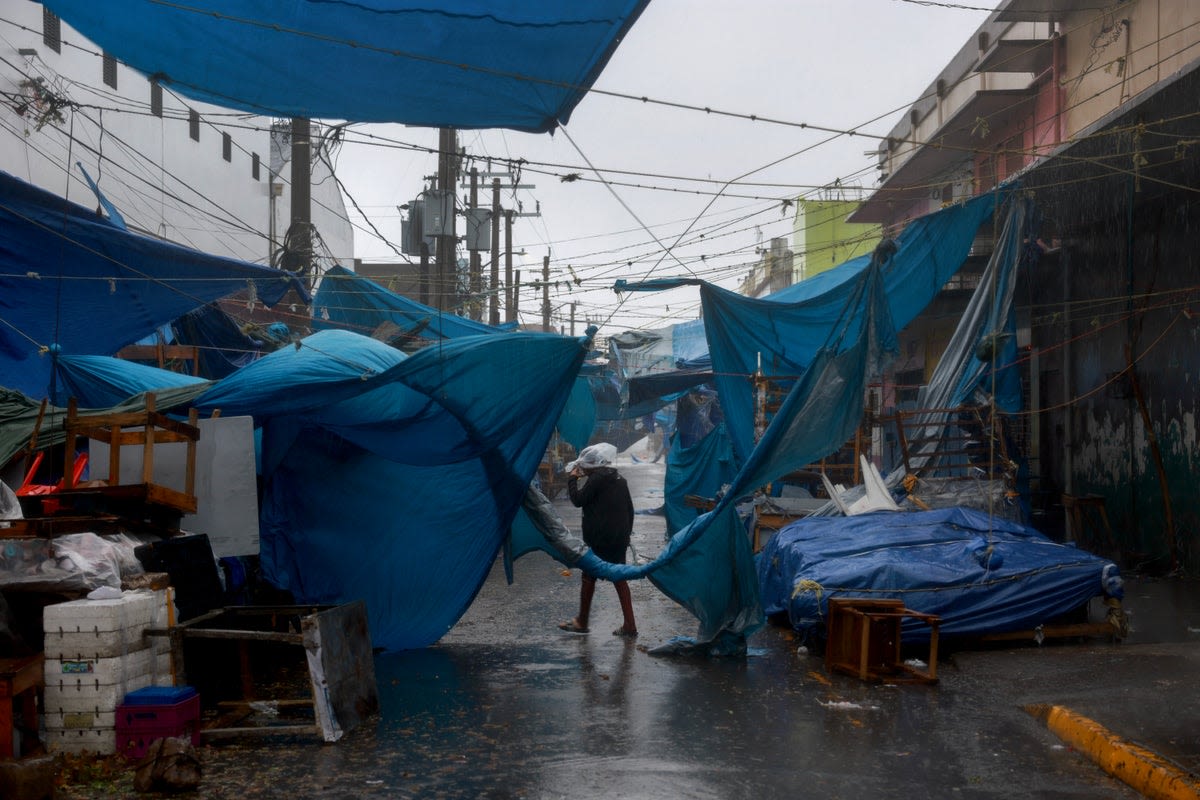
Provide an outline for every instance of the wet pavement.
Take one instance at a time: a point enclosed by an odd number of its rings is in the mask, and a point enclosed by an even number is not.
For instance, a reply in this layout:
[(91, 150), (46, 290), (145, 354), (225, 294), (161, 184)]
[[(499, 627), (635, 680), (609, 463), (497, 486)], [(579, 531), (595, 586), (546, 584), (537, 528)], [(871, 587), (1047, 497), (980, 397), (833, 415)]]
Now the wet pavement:
[[(568, 634), (555, 626), (576, 612), (579, 575), (537, 552), (515, 563), (515, 584), (507, 585), (499, 561), (467, 615), (437, 645), (418, 651), (378, 655), (376, 669), (382, 707), (380, 717), (333, 745), (302, 739), (250, 741), (201, 747), (205, 774), (201, 798), (558, 798), (600, 796), (631, 798), (996, 798), (1000, 797), (1129, 798), (1141, 796), (1068, 747), (1022, 709), (1031, 702), (1064, 704), (1195, 772), (1200, 772), (1200, 584), (1182, 581), (1133, 581), (1126, 604), (1133, 612), (1133, 635), (1124, 642), (1051, 643), (945, 653), (936, 686), (879, 686), (825, 673), (823, 660), (800, 649), (788, 630), (769, 626), (752, 637), (749, 657), (732, 659), (656, 657), (646, 651), (695, 629), (694, 618), (643, 580), (631, 584), (641, 636), (633, 641), (610, 635), (621, 619), (615, 592), (604, 582), (597, 589), (590, 634)], [(661, 504), (662, 466), (622, 463), (640, 510)], [(662, 516), (636, 517), (634, 549), (650, 557), (664, 544)], [(121, 778), (91, 788), (73, 783), (59, 797), (134, 797)], [(564, 494), (555, 501), (569, 525), (579, 522)]]

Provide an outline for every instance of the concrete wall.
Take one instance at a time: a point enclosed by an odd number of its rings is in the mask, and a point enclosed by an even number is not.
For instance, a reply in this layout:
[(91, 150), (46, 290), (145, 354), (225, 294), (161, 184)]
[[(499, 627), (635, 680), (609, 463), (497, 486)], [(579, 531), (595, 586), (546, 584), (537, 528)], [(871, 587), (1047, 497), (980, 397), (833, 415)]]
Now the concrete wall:
[(1064, 78), (1066, 135), (1072, 136), (1120, 105), (1200, 57), (1200, 4), (1192, 0), (1135, 0), (1105, 13), (1089, 10), (1070, 15), (1064, 21), (1067, 69)]
[[(1143, 202), (1131, 193), (1114, 205), (1111, 214), (1068, 227), (1060, 257), (1048, 259), (1027, 278), (1022, 292), (1030, 312), (1032, 343), (1036, 349), (1042, 438), (1039, 461), (1048, 501), (1057, 502), (1059, 493), (1103, 495), (1126, 565), (1167, 569), (1172, 563), (1166, 499), (1169, 494), (1178, 557), (1182, 566), (1200, 569), (1200, 491), (1195, 478), (1200, 466), (1200, 446), (1196, 428), (1200, 399), (1200, 313), (1193, 313), (1194, 283), (1200, 265), (1190, 228), (1200, 224), (1200, 208), (1168, 194)], [(1142, 410), (1143, 403), (1160, 449), (1165, 492)], [(1125, 367), (1127, 346), (1133, 355), (1141, 402)]]
[(880, 238), (879, 225), (848, 223), (845, 218), (859, 205), (855, 200), (820, 200), (802, 199), (797, 201), (794, 222), (793, 251), (795, 255), (794, 280), (801, 280), (812, 277), (857, 256), (871, 253)]

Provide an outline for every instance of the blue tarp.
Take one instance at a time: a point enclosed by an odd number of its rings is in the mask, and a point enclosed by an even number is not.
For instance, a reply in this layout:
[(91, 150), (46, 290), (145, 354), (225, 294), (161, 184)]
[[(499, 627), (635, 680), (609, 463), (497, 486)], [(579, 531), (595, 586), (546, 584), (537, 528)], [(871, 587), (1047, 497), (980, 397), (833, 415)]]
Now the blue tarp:
[[(0, 384), (37, 399), (50, 396), (52, 363), (56, 355), (110, 355), (190, 310), (253, 285), (258, 299), (273, 305), (292, 287), (307, 299), (304, 287), (289, 273), (202, 253), (119, 229), (94, 212), (0, 172)], [(65, 405), (62, 395), (50, 401)]]
[[(738, 459), (745, 461), (754, 445), (754, 396), (750, 378), (760, 367), (766, 377), (797, 378), (809, 368), (833, 329), (872, 256), (862, 256), (761, 299), (746, 297), (694, 279), (660, 279), (637, 284), (616, 283), (617, 291), (645, 291), (667, 289), (690, 284), (700, 284), (704, 327), (716, 383)], [(902, 329), (926, 307), (947, 281), (963, 264), (980, 225), (992, 213), (996, 198), (992, 192), (920, 218), (906, 227), (895, 242), (896, 249), (884, 266), (882, 279), (889, 313), (896, 330)]]
[(588, 340), (543, 334), (466, 337), (424, 349), (410, 356), (363, 336), (331, 330), (305, 338), (298, 349), (290, 347), (272, 353), (218, 383), (195, 401), (202, 412), (220, 407), (224, 415), (251, 415), (262, 428), (262, 466), (261, 555), (265, 577), (306, 604), (366, 600), (374, 644), (391, 649), (422, 647), (437, 641), (461, 616), (483, 583), (545, 450), (554, 423), (572, 389)]
[[(374, 644), (391, 649), (419, 648), (438, 640), (466, 610), (491, 568), (546, 448), (556, 415), (579, 385), (575, 378), (590, 341), (538, 333), (467, 337), (426, 348), (411, 356), (364, 336), (343, 331), (325, 331), (270, 354), (210, 386), (203, 381), (112, 358), (65, 358), (60, 365), (64, 381), (78, 391), (83, 405), (98, 408), (111, 399), (177, 385), (166, 392), (173, 400), (189, 389), (186, 400), (206, 414), (219, 408), (224, 416), (250, 415), (261, 430), (263, 495), (260, 516), (261, 559), (265, 577), (303, 603), (341, 603), (363, 598), (367, 604)], [(16, 409), (28, 426), (33, 403)]]
[(260, 114), (466, 128), (507, 128), (544, 133), (565, 122), (649, 0), (592, 0), (588, 2), (444, 0), (432, 4), (400, 0), (212, 0), (197, 4), (162, 3), (155, 0), (48, 0), (43, 4), (110, 54), (177, 91), (196, 99)]
[(735, 507), (739, 498), (777, 477), (812, 461), (844, 442), (860, 421), (866, 376), (877, 372), (895, 338), (882, 288), (882, 267), (876, 260), (858, 276), (828, 338), (768, 426), (756, 448), (711, 511), (701, 515), (673, 536), (662, 553), (650, 563), (642, 565), (618, 565), (605, 562), (589, 551), (575, 564), (588, 573), (614, 580), (646, 577), (700, 620), (695, 642), (711, 652), (744, 651), (746, 637), (763, 624), (764, 617), (750, 543)]
[(731, 482), (737, 472), (728, 436), (722, 423), (712, 429), (700, 442), (689, 448), (684, 446), (680, 435), (673, 436), (667, 459), (667, 467), (664, 482), (664, 506), (668, 535), (673, 535), (691, 523), (701, 512), (695, 507), (687, 504), (684, 498), (690, 494), (709, 499), (716, 497), (723, 486)]
[(75, 398), (81, 407), (95, 409), (116, 406), (128, 400), (135, 395), (150, 391), (182, 387), (197, 387), (207, 384), (207, 380), (107, 356), (60, 356), (57, 360), (57, 373), (62, 396)]
[[(1034, 529), (963, 507), (917, 512), (880, 512), (850, 517), (809, 517), (793, 523), (774, 535), (760, 553), (758, 567), (766, 614), (785, 613), (795, 630), (821, 638), (830, 597), (854, 597), (903, 600), (908, 609), (940, 616), (941, 635), (973, 635), (1031, 629), (1082, 606), (1094, 597), (1109, 594), (1120, 597), (1119, 572), (1113, 563), (1069, 545), (1055, 543)], [(905, 639), (928, 637), (929, 627), (910, 619), (905, 622)]]
[(390, 291), (376, 283), (342, 267), (336, 266), (326, 272), (320, 283), (314, 300), (312, 325), (314, 330), (342, 329), (369, 336), (385, 322), (396, 327), (395, 338), (433, 340), (494, 333), (514, 329), (512, 324), (496, 327), (435, 309)]
[(178, 344), (197, 346), (199, 355), (199, 374), (206, 378), (215, 379), (225, 377), (237, 369), (250, 363), (271, 350), (279, 343), (268, 338), (256, 339), (243, 332), (238, 324), (226, 314), (215, 304), (209, 304), (186, 314), (172, 322), (171, 327)]

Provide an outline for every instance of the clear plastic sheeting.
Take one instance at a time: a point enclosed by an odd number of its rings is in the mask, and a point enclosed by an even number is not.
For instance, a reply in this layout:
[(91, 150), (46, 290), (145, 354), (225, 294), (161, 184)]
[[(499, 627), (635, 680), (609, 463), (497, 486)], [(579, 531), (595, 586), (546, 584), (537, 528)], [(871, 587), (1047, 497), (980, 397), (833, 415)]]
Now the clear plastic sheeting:
[(140, 574), (145, 571), (133, 551), (146, 540), (126, 534), (100, 536), (94, 533), (85, 532), (58, 536), (52, 539), (29, 538), (0, 540), (0, 590), (78, 593), (108, 587), (119, 590), (122, 578)]
[(970, 508), (1015, 523), (1022, 523), (1022, 509), (1005, 479), (972, 478), (968, 479), (934, 478), (922, 478), (914, 486), (910, 496), (900, 503), (903, 510), (924, 510), (912, 497), (929, 508), (940, 508), (959, 507)]

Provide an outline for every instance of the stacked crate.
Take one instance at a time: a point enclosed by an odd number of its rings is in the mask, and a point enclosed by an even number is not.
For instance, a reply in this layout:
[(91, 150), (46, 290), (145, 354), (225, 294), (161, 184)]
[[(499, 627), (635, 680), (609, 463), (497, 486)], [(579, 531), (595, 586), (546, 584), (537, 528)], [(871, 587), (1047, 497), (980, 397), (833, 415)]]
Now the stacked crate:
[(47, 606), (43, 613), (45, 680), (43, 709), (47, 747), (55, 752), (111, 754), (116, 751), (116, 710), (128, 693), (151, 685), (172, 685), (169, 640), (165, 637), (146, 635), (147, 629), (173, 624), (171, 589), (127, 591), (113, 599), (79, 600)]

